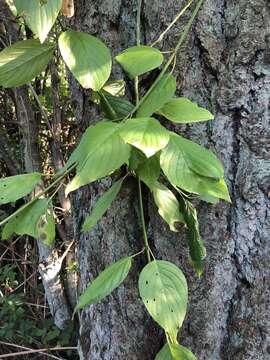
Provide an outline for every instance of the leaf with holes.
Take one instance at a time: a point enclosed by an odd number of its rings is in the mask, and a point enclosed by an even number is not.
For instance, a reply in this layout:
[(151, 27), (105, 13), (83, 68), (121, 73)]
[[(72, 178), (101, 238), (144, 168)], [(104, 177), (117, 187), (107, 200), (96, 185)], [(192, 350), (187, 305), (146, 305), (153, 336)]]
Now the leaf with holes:
[(109, 50), (102, 41), (91, 35), (82, 32), (70, 31), (66, 31), (59, 36), (59, 46), (62, 57), (70, 70), (74, 76), (82, 86), (87, 89), (91, 88), (96, 91), (99, 91), (107, 81), (110, 75), (112, 64), (111, 56)]
[(198, 360), (195, 356), (190, 350), (185, 347), (178, 344), (165, 344), (158, 354), (156, 355), (155, 360)]
[(66, 194), (79, 188), (80, 187), (98, 179), (109, 175), (123, 164), (128, 163), (130, 152), (130, 146), (124, 142), (118, 133), (120, 125), (112, 122), (101, 122), (94, 126), (90, 126), (85, 132), (78, 146), (72, 154), (65, 167), (66, 168), (74, 163), (77, 163), (77, 174), (68, 185), (66, 189)]
[(50, 204), (47, 209), (47, 210), (40, 218), (37, 224), (37, 233), (38, 239), (44, 243), (45, 245), (50, 246), (54, 243), (56, 233), (55, 228), (55, 223), (53, 211), (52, 204)]
[(83, 231), (86, 232), (86, 231), (90, 231), (95, 224), (99, 221), (108, 209), (113, 201), (116, 197), (120, 190), (123, 182), (123, 178), (114, 183), (110, 189), (108, 190), (102, 195), (94, 206), (90, 214), (87, 216), (83, 225)]
[(160, 150), (164, 148), (168, 143), (170, 137), (168, 132), (156, 119), (152, 118), (136, 118), (127, 120), (122, 126), (120, 130), (120, 135), (126, 143), (130, 144), (144, 152), (147, 157), (150, 157)]
[(61, 8), (62, 0), (48, 0), (44, 4), (37, 0), (14, 0), (14, 4), (16, 7), (18, 14), (19, 15), (23, 16), (27, 24), (33, 32), (35, 34), (39, 37), (41, 43), (43, 43), (55, 22), (57, 18), (59, 12)]
[(27, 206), (24, 206), (24, 209), (16, 215), (11, 218), (6, 224), (3, 229), (2, 234), (2, 239), (5, 240), (9, 239), (14, 232), (18, 235), (28, 235), (33, 237), (37, 239), (39, 236), (38, 228), (37, 225), (41, 218), (47, 211), (49, 204), (50, 200), (43, 198), (45, 199), (38, 199), (32, 203)]
[(132, 264), (132, 257), (126, 257), (114, 263), (107, 268), (90, 284), (79, 298), (79, 302), (76, 306), (75, 311), (77, 311), (88, 305), (96, 303), (108, 295), (123, 282), (128, 274)]
[(128, 74), (131, 79), (135, 78), (135, 77), (143, 74), (158, 67), (162, 64), (163, 60), (163, 55), (158, 49), (148, 46), (139, 45), (141, 46), (136, 46), (128, 48), (115, 57), (117, 61)]
[(179, 205), (178, 201), (174, 195), (167, 187), (157, 181), (152, 188), (154, 200), (158, 208), (158, 211), (161, 217), (166, 221), (169, 226), (171, 231), (178, 232), (179, 230), (179, 223), (185, 224), (185, 221), (183, 215), (179, 209)]
[(127, 100), (123, 98), (116, 96), (114, 96), (107, 92), (103, 90), (102, 89), (99, 93), (101, 109), (102, 109), (106, 117), (111, 120), (121, 119), (126, 117), (133, 109), (134, 105)]
[(46, 67), (53, 54), (54, 49), (54, 45), (50, 44), (42, 44), (37, 40), (31, 39), (17, 42), (13, 45), (4, 49), (4, 50), (0, 52), (0, 85), (7, 88), (20, 86), (29, 82), (43, 71)]
[(182, 97), (180, 98), (174, 98), (168, 101), (158, 112), (160, 114), (170, 120), (176, 123), (190, 123), (203, 121), (210, 120), (214, 119), (214, 116), (207, 110), (198, 106), (197, 104), (192, 102), (186, 98)]
[(176, 79), (169, 73), (164, 75), (147, 95), (143, 99), (137, 111), (137, 117), (147, 117), (158, 111), (168, 100), (172, 98), (176, 90)]
[(197, 211), (189, 201), (182, 198), (180, 200), (180, 208), (184, 217), (188, 229), (187, 232), (187, 239), (189, 248), (189, 252), (192, 264), (199, 277), (203, 271), (203, 267), (202, 262), (206, 255), (206, 251), (203, 240), (201, 238), (199, 230), (199, 225), (197, 217)]
[(18, 175), (4, 178), (0, 179), (0, 204), (4, 204), (14, 202), (30, 193), (40, 181), (42, 174), (38, 173), (27, 173), (29, 174)]
[(185, 317), (187, 307), (188, 291), (185, 277), (180, 269), (175, 265), (167, 261), (157, 260), (147, 264), (142, 271), (139, 278), (139, 291), (143, 301), (149, 313), (158, 324), (170, 335), (172, 339), (176, 339), (178, 331), (182, 324)]

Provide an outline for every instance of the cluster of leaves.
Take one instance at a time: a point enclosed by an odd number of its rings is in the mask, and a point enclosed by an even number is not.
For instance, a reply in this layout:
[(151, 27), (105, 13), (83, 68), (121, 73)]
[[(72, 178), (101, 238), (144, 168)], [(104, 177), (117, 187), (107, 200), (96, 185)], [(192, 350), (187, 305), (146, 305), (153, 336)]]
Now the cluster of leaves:
[[(166, 65), (167, 71), (163, 71), (141, 100), (135, 105), (123, 97), (125, 85), (123, 81), (109, 81), (112, 65), (111, 52), (102, 41), (86, 33), (69, 30), (62, 33), (58, 39), (58, 46), (63, 59), (68, 68), (83, 88), (92, 90), (93, 98), (100, 105), (105, 118), (86, 130), (79, 144), (70, 157), (65, 166), (54, 178), (52, 183), (37, 196), (1, 223), (4, 227), (1, 238), (8, 239), (14, 233), (22, 235), (27, 234), (51, 244), (55, 236), (55, 230), (52, 198), (44, 196), (72, 170), (76, 168), (76, 174), (66, 188), (66, 195), (89, 183), (112, 174), (122, 166), (127, 169), (125, 177), (118, 180), (98, 201), (87, 217), (83, 226), (83, 231), (89, 231), (99, 221), (119, 192), (126, 176), (134, 176), (144, 183), (149, 189), (157, 206), (159, 214), (173, 231), (179, 231), (179, 223), (183, 223), (187, 228), (187, 238), (192, 264), (200, 275), (202, 271), (202, 262), (206, 255), (205, 247), (200, 236), (196, 210), (188, 199), (191, 194), (211, 203), (216, 203), (219, 199), (230, 200), (224, 177), (223, 167), (217, 157), (207, 149), (165, 128), (158, 119), (162, 117), (174, 123), (191, 123), (213, 119), (212, 113), (183, 97), (175, 97), (176, 87), (176, 80)], [(139, 280), (139, 289), (141, 297), (150, 315), (165, 331), (168, 342), (155, 359), (195, 359), (194, 355), (188, 350), (177, 343), (177, 335), (186, 314), (188, 293), (186, 280), (181, 270), (169, 261), (159, 260), (152, 259), (141, 272)], [(49, 0), (41, 6), (36, 0), (29, 1), (15, 0), (15, 5), (19, 13), (23, 15), (28, 25), (39, 39), (32, 39), (20, 41), (0, 52), (0, 85), (7, 87), (19, 86), (27, 83), (44, 70), (53, 56), (56, 46), (54, 42), (44, 42), (60, 11), (61, 1)], [(106, 296), (122, 283), (131, 268), (133, 256), (129, 256), (116, 262), (103, 271), (89, 286), (81, 296), (75, 310), (97, 302)], [(163, 54), (156, 48), (148, 46), (133, 46), (115, 57), (131, 80), (161, 66), (164, 61)], [(30, 193), (41, 181), (43, 174), (34, 173), (0, 179), (0, 204), (12, 202)], [(169, 188), (163, 183), (170, 183)]]
[(5, 265), (1, 267), (0, 274), (0, 339), (4, 341), (18, 341), (23, 344), (34, 345), (38, 343), (49, 347), (60, 346), (66, 346), (70, 344), (73, 332), (72, 325), (63, 331), (59, 330), (53, 323), (52, 319), (40, 319), (34, 311), (29, 311), (25, 294), (21, 293), (13, 292), (13, 290), (18, 284), (18, 275), (14, 265)]

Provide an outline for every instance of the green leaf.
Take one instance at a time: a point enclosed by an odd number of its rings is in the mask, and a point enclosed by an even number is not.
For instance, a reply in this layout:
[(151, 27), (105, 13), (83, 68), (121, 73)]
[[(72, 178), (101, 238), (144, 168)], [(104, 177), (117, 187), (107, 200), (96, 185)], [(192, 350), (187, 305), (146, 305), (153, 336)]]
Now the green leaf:
[(158, 208), (158, 211), (161, 217), (166, 221), (169, 226), (171, 231), (178, 232), (179, 230), (179, 223), (185, 223), (183, 215), (179, 210), (179, 205), (178, 201), (174, 195), (167, 187), (157, 181), (152, 188), (154, 200)]
[(176, 81), (174, 77), (170, 74), (165, 74), (158, 82), (150, 92), (149, 94), (145, 96), (142, 102), (137, 111), (137, 117), (146, 117), (151, 116), (155, 112), (162, 108), (165, 103), (173, 96), (176, 90)]
[(160, 175), (160, 165), (159, 158), (156, 153), (156, 155), (155, 155), (148, 159), (146, 158), (138, 164), (138, 166), (136, 169), (136, 173), (139, 178), (151, 189), (153, 188)]
[(48, 0), (43, 4), (37, 0), (13, 0), (16, 7), (18, 14), (19, 15), (23, 16), (27, 24), (33, 32), (35, 34), (39, 37), (41, 43), (44, 42), (48, 34), (55, 22), (62, 5), (62, 0)]
[[(164, 150), (161, 155), (161, 160), (166, 170), (171, 166), (169, 173), (175, 172), (176, 177), (186, 168), (202, 176), (203, 176), (215, 179), (219, 179), (223, 178), (224, 174), (223, 166), (219, 160), (212, 152), (201, 146), (176, 134), (171, 133), (170, 140), (169, 144)], [(175, 166), (177, 167), (175, 169), (171, 168)]]
[(20, 41), (0, 52), (0, 85), (8, 88), (21, 86), (29, 82), (43, 71), (46, 67), (53, 54), (54, 49), (54, 45), (50, 44), (40, 44), (38, 40), (31, 39), (29, 40)]
[(123, 51), (123, 52), (116, 56), (117, 61), (128, 74), (131, 79), (135, 78), (135, 77), (143, 74), (158, 67), (162, 64), (163, 60), (163, 56), (161, 52), (157, 49), (149, 46), (145, 46), (139, 45), (141, 46), (137, 46), (131, 47)]
[(114, 183), (110, 189), (108, 190), (102, 195), (94, 206), (90, 214), (87, 216), (83, 225), (83, 230), (84, 232), (89, 231), (93, 228), (102, 217), (108, 209), (113, 201), (116, 197), (120, 190), (124, 179), (122, 178)]
[(108, 295), (123, 282), (128, 274), (132, 264), (132, 257), (126, 257), (114, 263), (107, 268), (90, 284), (79, 298), (79, 302), (76, 306), (75, 311), (79, 310), (88, 305), (96, 303)]
[(33, 237), (37, 239), (39, 236), (38, 228), (37, 226), (40, 219), (46, 212), (49, 204), (49, 200), (44, 198), (45, 199), (38, 199), (28, 206), (27, 206), (17, 215), (16, 215), (9, 220), (4, 227), (2, 233), (2, 239), (5, 240), (9, 239), (14, 232), (18, 235), (28, 235)]
[(168, 101), (158, 112), (160, 114), (170, 120), (176, 123), (190, 123), (203, 121), (210, 120), (214, 119), (214, 116), (207, 110), (198, 106), (197, 104), (192, 102), (186, 98), (182, 97), (180, 98), (174, 98)]
[(89, 127), (84, 134), (80, 143), (71, 156), (66, 165), (67, 167), (76, 162), (77, 164), (77, 174), (69, 184), (66, 189), (66, 194), (77, 189), (82, 186), (110, 174), (126, 162), (127, 164), (130, 154), (130, 146), (124, 143), (124, 142), (118, 133), (120, 125), (112, 122), (101, 122), (96, 125)]
[(165, 344), (155, 358), (155, 360), (198, 360), (195, 356), (190, 350), (185, 347), (178, 344)]
[(187, 239), (189, 248), (189, 252), (192, 263), (198, 275), (201, 276), (203, 269), (202, 261), (206, 256), (206, 251), (203, 240), (201, 238), (199, 230), (199, 223), (197, 217), (197, 211), (190, 202), (182, 198), (180, 200), (180, 208), (183, 214), (185, 221), (187, 225)]
[(103, 86), (102, 90), (107, 91), (105, 92), (109, 93), (114, 96), (124, 96), (125, 94), (125, 88), (126, 84), (124, 80), (122, 79), (118, 80), (109, 81)]
[(18, 175), (4, 178), (0, 179), (0, 204), (4, 204), (14, 202), (30, 193), (40, 181), (42, 174), (38, 173), (30, 173), (28, 174)]
[(37, 224), (37, 235), (39, 240), (42, 241), (45, 245), (50, 246), (54, 243), (56, 233), (55, 228), (55, 224), (52, 205), (50, 205), (47, 210), (40, 218)]
[(102, 41), (91, 35), (82, 32), (70, 31), (66, 31), (59, 36), (59, 46), (62, 57), (70, 70), (74, 76), (83, 87), (87, 89), (91, 88), (96, 91), (100, 90), (109, 78), (112, 64), (110, 52), (109, 50)]
[(125, 142), (130, 144), (144, 152), (147, 157), (150, 157), (160, 150), (164, 148), (168, 143), (170, 137), (168, 132), (156, 119), (152, 118), (136, 118), (127, 120), (122, 126), (120, 130), (120, 135), (124, 140)]
[(164, 173), (172, 184), (178, 186), (186, 191), (223, 199), (229, 201), (230, 201), (228, 190), (223, 178), (223, 169), (221, 164), (214, 154), (202, 147), (173, 133), (171, 133), (170, 141), (166, 148), (162, 151), (160, 159), (161, 161), (161, 167)]
[(133, 109), (134, 105), (128, 101), (126, 99), (111, 95), (111, 94), (103, 90), (102, 89), (99, 93), (101, 107), (103, 111), (107, 118), (112, 120), (125, 118)]
[(139, 291), (143, 301), (149, 313), (158, 324), (174, 339), (176, 339), (178, 331), (182, 324), (186, 314), (188, 293), (187, 285), (185, 277), (180, 269), (169, 261), (157, 260), (147, 264), (142, 271), (139, 278)]

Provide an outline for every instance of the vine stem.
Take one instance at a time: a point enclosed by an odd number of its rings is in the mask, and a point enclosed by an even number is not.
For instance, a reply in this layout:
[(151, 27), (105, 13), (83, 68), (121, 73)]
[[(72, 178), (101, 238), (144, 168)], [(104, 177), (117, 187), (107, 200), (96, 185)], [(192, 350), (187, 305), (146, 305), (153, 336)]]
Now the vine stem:
[(172, 53), (167, 62), (162, 70), (159, 75), (143, 97), (136, 105), (130, 113), (126, 116), (125, 120), (132, 116), (138, 109), (143, 103), (149, 94), (158, 84), (166, 72), (176, 56), (180, 48), (184, 43), (190, 30), (193, 23), (202, 5), (204, 0), (199, 0), (195, 8), (178, 41), (175, 48), (172, 52)]
[[(146, 251), (148, 262), (151, 262), (150, 250), (146, 228), (144, 212), (143, 203), (142, 188), (141, 181), (138, 177), (138, 181), (139, 203), (139, 208), (141, 220), (141, 224), (142, 226), (144, 243)], [(136, 43), (138, 47), (140, 44), (141, 33), (140, 29), (141, 25), (140, 21), (141, 17), (142, 0), (138, 0), (137, 10), (136, 31)], [(139, 80), (137, 75), (134, 80), (134, 86), (135, 96), (136, 106), (138, 106), (140, 100), (139, 97)]]

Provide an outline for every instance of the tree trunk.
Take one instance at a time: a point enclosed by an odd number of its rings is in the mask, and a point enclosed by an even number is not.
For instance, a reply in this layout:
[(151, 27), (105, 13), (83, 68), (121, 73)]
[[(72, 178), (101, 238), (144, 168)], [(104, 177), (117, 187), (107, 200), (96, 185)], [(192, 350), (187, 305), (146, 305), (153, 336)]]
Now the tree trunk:
[[(183, 126), (175, 126), (175, 130), (212, 149), (223, 162), (232, 199), (232, 204), (221, 202), (215, 206), (201, 202), (197, 204), (202, 236), (206, 244), (208, 254), (203, 275), (199, 280), (189, 266), (184, 233), (180, 235), (171, 233), (159, 216), (147, 193), (144, 194), (148, 229), (151, 245), (157, 257), (169, 260), (179, 265), (184, 271), (188, 279), (189, 289), (189, 304), (188, 315), (179, 339), (182, 344), (190, 347), (200, 360), (243, 359), (261, 360), (270, 358), (269, 279), (269, 243), (270, 227), (269, 206), (270, 142), (269, 119), (270, 79), (270, 8), (268, 0), (206, 0), (185, 46), (180, 52), (175, 69), (179, 93), (206, 107), (215, 114), (215, 121)], [(146, 261), (135, 260), (135, 265), (125, 284), (105, 300), (82, 311), (80, 322), (80, 358), (86, 360), (153, 359), (165, 340), (163, 333), (147, 314), (139, 297), (137, 287), (138, 273)], [(118, 198), (104, 217), (91, 233), (81, 234), (80, 228), (88, 209), (109, 184), (111, 180), (104, 180), (78, 191), (73, 196), (73, 212), (79, 241), (77, 254), (80, 276), (80, 291), (108, 264), (128, 254), (133, 254), (142, 248), (142, 235), (138, 214), (138, 199), (136, 182), (129, 180)], [(91, 1), (77, 0), (75, 16), (70, 22), (74, 28), (99, 36), (111, 48), (114, 55), (127, 47), (135, 44), (136, 0)], [(162, 0), (144, 1), (142, 12), (142, 41), (150, 44), (166, 27), (184, 4), (184, 1)], [(81, 128), (98, 120), (96, 111), (89, 104), (89, 93), (82, 91), (72, 79), (71, 85), (77, 120)], [(162, 50), (169, 50), (173, 48), (182, 28), (178, 21), (163, 43)], [(123, 76), (119, 67), (115, 63), (113, 74), (115, 79)], [(147, 79), (143, 83), (145, 87), (150, 85)], [(133, 85), (128, 82), (130, 94)]]

